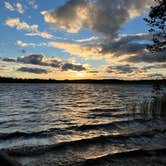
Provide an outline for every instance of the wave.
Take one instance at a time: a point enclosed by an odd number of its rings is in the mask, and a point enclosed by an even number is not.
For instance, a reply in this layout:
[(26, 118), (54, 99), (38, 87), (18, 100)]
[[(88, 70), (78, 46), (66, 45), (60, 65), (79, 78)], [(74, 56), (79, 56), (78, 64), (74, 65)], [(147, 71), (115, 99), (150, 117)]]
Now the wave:
[(138, 123), (143, 124), (147, 124), (149, 121), (150, 123), (152, 122), (151, 119), (143, 120), (145, 119), (132, 119), (130, 120), (124, 120), (116, 121), (108, 123), (91, 124), (87, 124), (79, 125), (81, 126), (75, 125), (70, 127), (64, 128), (50, 128), (47, 130), (40, 131), (34, 132), (27, 132), (17, 131), (10, 133), (0, 133), (0, 141), (13, 139), (24, 138), (44, 138), (51, 137), (57, 134), (61, 134), (65, 135), (72, 134), (73, 131), (79, 131), (84, 132), (82, 131), (99, 130), (118, 130), (126, 125), (133, 125)]
[[(127, 159), (131, 160), (129, 162), (132, 166), (131, 159), (137, 159), (137, 161), (135, 160), (139, 165), (143, 165), (145, 164), (143, 160), (141, 163), (141, 158), (143, 158), (147, 157), (149, 161), (149, 165), (152, 161), (154, 165), (154, 156), (157, 157), (165, 156), (166, 152), (166, 148), (163, 148), (159, 149), (154, 149), (148, 150), (142, 149), (138, 149), (126, 151), (121, 152), (113, 154), (110, 154), (102, 156), (96, 158), (88, 159), (85, 160), (80, 162), (70, 164), (67, 166), (88, 166), (105, 165), (106, 165), (109, 163), (110, 166), (110, 163), (121, 162), (122, 164), (122, 160), (128, 161), (127, 160)], [(151, 162), (149, 159), (149, 158), (153, 159)], [(124, 164), (123, 162), (123, 165), (127, 165), (130, 166), (128, 164)], [(157, 162), (159, 162), (159, 159), (157, 159)], [(119, 164), (114, 164), (117, 165)], [(107, 164), (105, 164), (106, 162)], [(161, 165), (163, 165), (162, 163)]]
[(112, 109), (114, 108), (110, 109), (105, 109), (95, 108), (97, 109), (92, 109), (88, 111), (91, 112), (117, 112), (121, 110), (119, 109)]
[(87, 117), (92, 118), (97, 118), (95, 117), (105, 118), (111, 118), (109, 117), (116, 118), (137, 118), (138, 117), (143, 118), (143, 114), (139, 113), (133, 113), (135, 114), (131, 113), (126, 113), (116, 114), (112, 114), (108, 112), (102, 112), (104, 113), (91, 114)]
[(127, 125), (133, 123), (139, 123), (143, 124), (149, 122), (151, 122), (151, 119), (132, 119), (130, 120), (124, 120), (116, 121), (109, 123), (92, 124), (86, 124), (78, 126), (72, 126), (67, 129), (73, 130), (77, 130), (79, 131), (90, 130), (103, 128), (102, 129), (104, 128), (107, 129), (119, 129), (120, 124), (122, 126), (126, 124)]
[(17, 147), (6, 149), (4, 149), (4, 151), (13, 156), (30, 156), (41, 155), (47, 152), (61, 150), (67, 148), (73, 148), (77, 147), (79, 148), (87, 146), (104, 144), (117, 143), (117, 144), (122, 143), (129, 140), (129, 138), (135, 139), (142, 138), (152, 138), (156, 136), (158, 135), (156, 134), (160, 134), (161, 137), (161, 132), (165, 137), (166, 132), (166, 128), (162, 128), (164, 129), (155, 129), (147, 131), (131, 133), (127, 134), (120, 135), (103, 135), (95, 137), (84, 139), (77, 140), (66, 142), (62, 142), (57, 144), (47, 145), (31, 146)]
[(0, 140), (4, 140), (18, 138), (31, 138), (35, 137), (38, 138), (40, 137), (41, 138), (54, 136), (53, 135), (56, 133), (54, 132), (58, 133), (62, 133), (62, 132), (66, 134), (70, 133), (64, 130), (65, 129), (54, 128), (50, 128), (50, 129), (42, 131), (34, 132), (24, 132), (18, 131), (11, 133), (0, 133)]

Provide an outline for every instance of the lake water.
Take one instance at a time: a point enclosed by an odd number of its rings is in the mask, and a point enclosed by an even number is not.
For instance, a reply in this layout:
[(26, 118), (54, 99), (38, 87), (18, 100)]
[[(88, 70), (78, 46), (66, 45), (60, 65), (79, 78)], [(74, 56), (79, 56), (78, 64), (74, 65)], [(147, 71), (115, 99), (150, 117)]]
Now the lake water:
[[(145, 100), (150, 100), (154, 94), (152, 85), (122, 84), (117, 85), (97, 84), (0, 84), (0, 149), (6, 151), (9, 155), (13, 157), (24, 165), (30, 166), (47, 165), (90, 165), (109, 165), (111, 161), (105, 160), (108, 156), (114, 156), (114, 162), (110, 165), (129, 165), (141, 163), (142, 159), (145, 163), (149, 162), (149, 158), (145, 155), (139, 161), (134, 158), (129, 160), (125, 159), (119, 160), (115, 159), (122, 156), (115, 156), (121, 153), (130, 157), (130, 151), (134, 154), (139, 152), (140, 149), (150, 151), (162, 149), (166, 149), (166, 118), (163, 116), (154, 116), (149, 113), (143, 112), (139, 108)], [(153, 160), (158, 165), (166, 165), (165, 156), (162, 155)]]

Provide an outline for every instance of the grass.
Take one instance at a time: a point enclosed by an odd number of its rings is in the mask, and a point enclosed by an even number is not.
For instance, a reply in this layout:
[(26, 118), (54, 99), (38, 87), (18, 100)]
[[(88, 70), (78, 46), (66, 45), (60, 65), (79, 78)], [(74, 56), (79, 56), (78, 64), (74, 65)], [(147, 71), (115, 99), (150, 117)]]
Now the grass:
[(166, 93), (164, 93), (160, 86), (156, 85), (153, 87), (152, 94), (151, 98), (144, 101), (138, 104), (133, 103), (135, 104), (130, 105), (130, 107), (127, 107), (127, 110), (129, 110), (133, 112), (133, 115), (138, 112), (142, 114), (143, 117), (144, 115), (144, 118), (155, 117), (164, 117), (162, 118), (166, 117)]

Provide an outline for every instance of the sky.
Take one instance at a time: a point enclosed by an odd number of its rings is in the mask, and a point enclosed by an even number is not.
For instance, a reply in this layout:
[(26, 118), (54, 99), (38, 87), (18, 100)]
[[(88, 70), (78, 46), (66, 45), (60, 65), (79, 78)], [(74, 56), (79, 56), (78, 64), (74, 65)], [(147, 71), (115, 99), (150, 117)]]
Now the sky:
[(147, 50), (147, 44), (150, 44), (152, 40), (152, 34), (148, 33), (149, 26), (144, 22), (143, 18), (147, 17), (151, 6), (155, 4), (153, 0), (77, 0), (51, 0), (47, 1), (43, 0), (0, 0), (0, 77), (26, 78), (55, 79), (123, 79), (127, 80), (154, 79), (166, 78), (166, 61), (165, 52), (162, 52), (153, 54)]

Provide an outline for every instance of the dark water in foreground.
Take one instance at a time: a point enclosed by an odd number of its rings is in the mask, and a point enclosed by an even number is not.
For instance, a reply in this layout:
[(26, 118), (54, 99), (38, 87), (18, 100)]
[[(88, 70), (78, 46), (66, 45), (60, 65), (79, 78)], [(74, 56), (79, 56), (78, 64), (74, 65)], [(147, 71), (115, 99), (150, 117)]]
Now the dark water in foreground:
[(150, 100), (153, 95), (152, 89), (152, 85), (108, 85), (86, 84), (0, 84), (0, 149), (5, 151), (24, 165), (33, 166), (44, 165), (42, 166), (63, 165), (102, 165), (120, 166), (141, 165), (166, 165), (166, 118), (163, 116), (153, 116), (149, 114), (145, 116), (145, 112), (141, 112), (139, 107), (144, 100)]

